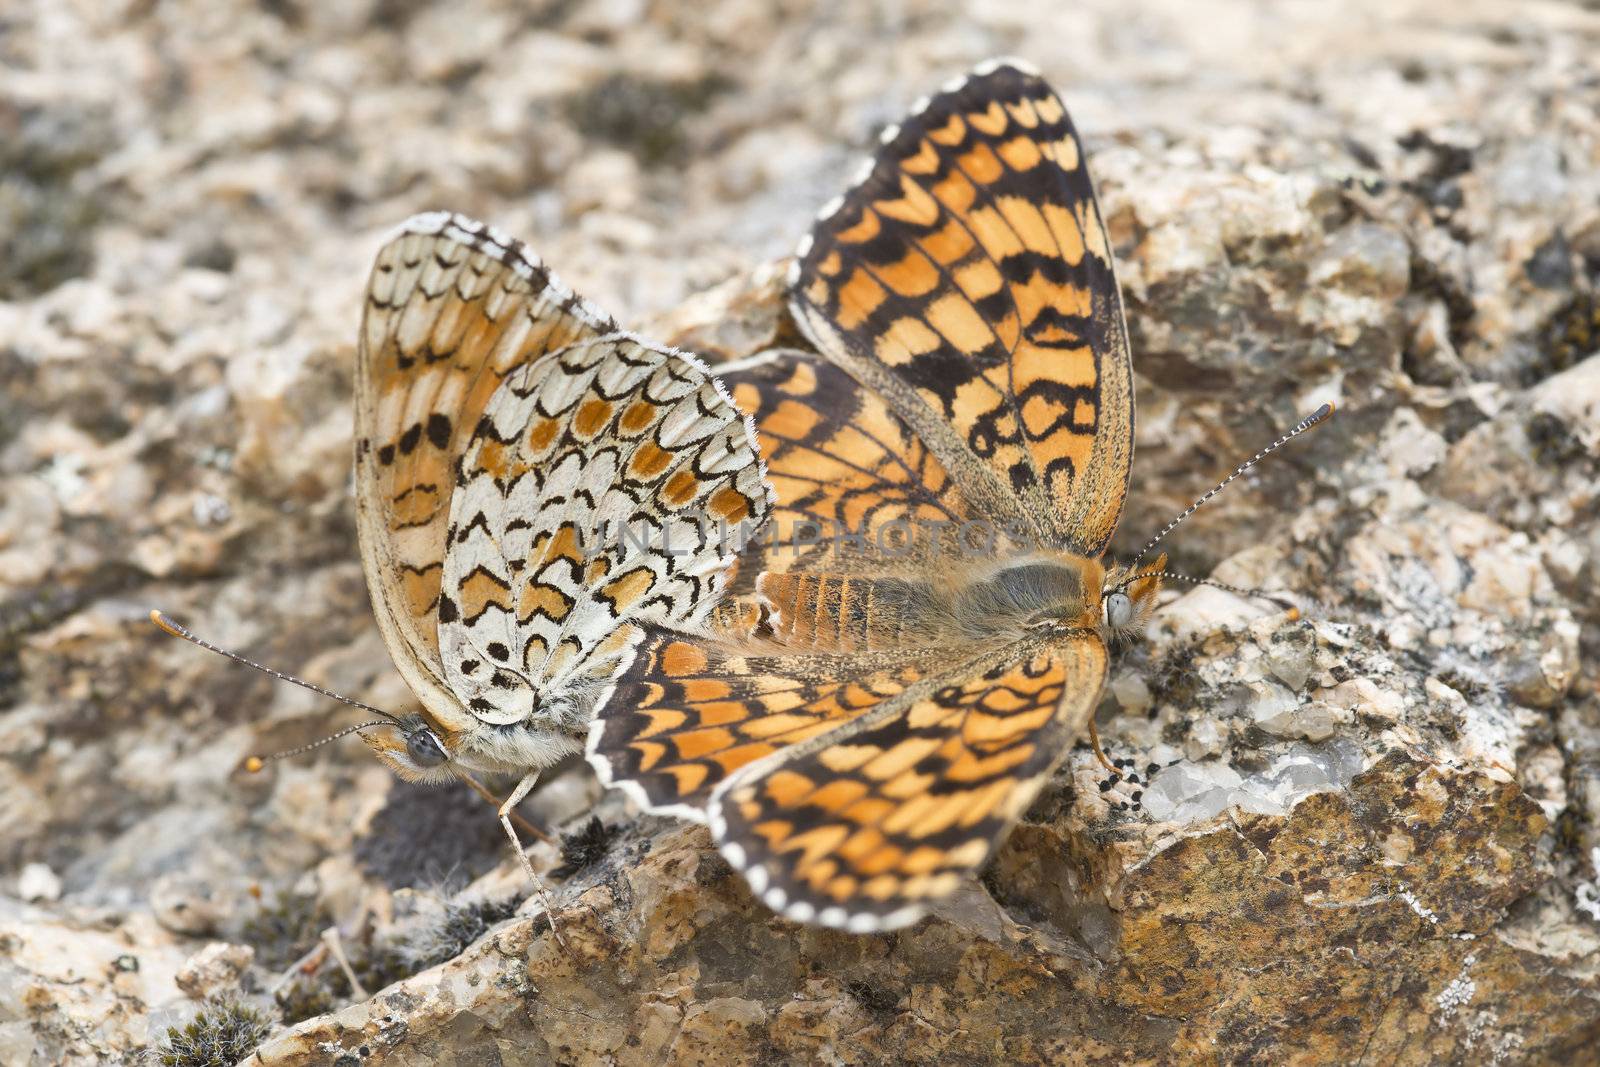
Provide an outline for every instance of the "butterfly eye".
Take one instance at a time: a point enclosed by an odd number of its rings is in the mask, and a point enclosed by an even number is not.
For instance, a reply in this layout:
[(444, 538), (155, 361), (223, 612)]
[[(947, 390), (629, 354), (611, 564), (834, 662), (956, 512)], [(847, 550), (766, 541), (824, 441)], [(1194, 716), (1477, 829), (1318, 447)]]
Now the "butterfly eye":
[(1104, 610), (1106, 625), (1113, 631), (1124, 629), (1131, 624), (1133, 616), (1133, 608), (1130, 596), (1120, 591), (1115, 591), (1104, 598)]
[(425, 768), (436, 767), (448, 761), (449, 756), (438, 737), (431, 729), (424, 727), (409, 732), (406, 736), (406, 744), (408, 755), (417, 766)]

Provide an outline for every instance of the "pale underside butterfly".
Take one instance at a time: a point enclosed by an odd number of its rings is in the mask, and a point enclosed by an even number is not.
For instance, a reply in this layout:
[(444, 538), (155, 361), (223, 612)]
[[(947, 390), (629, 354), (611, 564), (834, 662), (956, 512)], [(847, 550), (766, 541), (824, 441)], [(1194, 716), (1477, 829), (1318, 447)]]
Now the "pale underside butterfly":
[(154, 611), (151, 617), (168, 632), (379, 715), (315, 744), (356, 731), (387, 765), (408, 780), (442, 781), (459, 776), (490, 797), (468, 772), (515, 774), (521, 782), (499, 806), (502, 823), (535, 886), (542, 888), (518, 841), (511, 814), (545, 768), (580, 750), (590, 720), (647, 628), (694, 629), (706, 621), (727, 582), (741, 542), (720, 532), (760, 528), (772, 507), (752, 425), (697, 357), (635, 337), (564, 287), (522, 244), (460, 215), (431, 212), (406, 221), (378, 251), (366, 294), (357, 355), (355, 471), (359, 539), (374, 610), (392, 658), (422, 707), (399, 717), (261, 666), (206, 642)]

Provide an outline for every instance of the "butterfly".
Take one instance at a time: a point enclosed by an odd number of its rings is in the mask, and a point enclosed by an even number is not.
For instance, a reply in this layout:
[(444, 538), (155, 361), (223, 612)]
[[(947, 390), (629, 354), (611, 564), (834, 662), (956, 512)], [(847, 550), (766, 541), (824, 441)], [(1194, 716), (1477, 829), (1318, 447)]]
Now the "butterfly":
[[(638, 338), (568, 289), (522, 244), (461, 215), (434, 211), (405, 221), (380, 248), (366, 290), (357, 356), (355, 470), (359, 542), (375, 614), (392, 659), (421, 704), (413, 714), (395, 715), (277, 671), (203, 640), (156, 610), (149, 617), (167, 633), (378, 716), (298, 748), (244, 761), (250, 772), (356, 732), (386, 765), (408, 781), (463, 781), (498, 806), (500, 821), (555, 930), (549, 898), (517, 836), (514, 809), (535, 785), (542, 770), (580, 749), (594, 708), (605, 698), (647, 631), (694, 630), (707, 622), (733, 573), (742, 542), (709, 535), (713, 527), (761, 528), (773, 505), (752, 422), (696, 356)], [(478, 783), (471, 772), (517, 775), (520, 782), (503, 802)]]
[(1134, 385), (1119, 285), (1080, 140), (1059, 98), (1033, 69), (1011, 60), (983, 64), (886, 130), (863, 178), (823, 210), (798, 249), (789, 281), (789, 310), (819, 355), (780, 350), (719, 371), (740, 407), (754, 413), (775, 497), (768, 537), (746, 548), (727, 601), (693, 633), (651, 629), (591, 725), (587, 752), (599, 775), (648, 808), (706, 822), (722, 854), (768, 906), (791, 919), (863, 933), (905, 926), (981, 868), (1090, 720), (1107, 675), (1109, 640), (1140, 627), (1154, 606), (1166, 560), (1117, 566), (1103, 558), (1124, 506), (1134, 445)]
[(694, 628), (716, 605), (737, 549), (703, 534), (707, 520), (761, 524), (771, 505), (752, 425), (696, 356), (634, 337), (569, 290), (518, 242), (458, 214), (431, 213), (406, 221), (378, 253), (366, 292), (357, 359), (355, 470), (359, 540), (375, 613), (390, 655), (422, 706), (415, 714), (363, 725), (360, 736), (382, 761), (407, 780), (442, 780), (466, 770), (522, 776), (500, 814), (517, 854), (523, 851), (508, 817), (545, 768), (581, 747), (593, 707), (629, 660), (646, 627)]

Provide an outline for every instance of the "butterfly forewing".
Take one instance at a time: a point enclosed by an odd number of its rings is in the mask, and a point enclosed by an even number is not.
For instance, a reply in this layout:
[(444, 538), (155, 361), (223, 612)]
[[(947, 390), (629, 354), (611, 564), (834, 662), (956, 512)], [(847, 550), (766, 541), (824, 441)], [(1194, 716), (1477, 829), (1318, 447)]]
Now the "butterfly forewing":
[(361, 552), (379, 623), (397, 667), (425, 705), (447, 715), (460, 707), (446, 680), (438, 642), (438, 609), (446, 552), (446, 534), (458, 460), (501, 381), (512, 371), (578, 339), (615, 330), (609, 319), (570, 293), (522, 245), (462, 216), (436, 213), (409, 219), (379, 251), (366, 293), (357, 364), (356, 484)]
[(864, 389), (845, 372), (804, 352), (777, 352), (757, 364), (722, 375), (739, 407), (754, 414), (767, 470), (777, 498), (769, 537), (755, 545), (742, 570), (751, 577), (764, 571), (880, 569), (888, 557), (905, 563), (925, 553), (928, 529), (954, 526), (975, 517), (948, 472), (882, 398)]
[(961, 484), (966, 496), (996, 518), (1022, 520), (1045, 545), (1097, 557), (1108, 542), (1120, 516), (1133, 449), (1133, 389), (1125, 326), (1111, 255), (1079, 140), (1061, 102), (1041, 78), (1000, 64), (939, 95), (889, 136), (866, 179), (819, 220), (796, 265), (791, 301), (797, 318), (823, 353), (889, 399)]

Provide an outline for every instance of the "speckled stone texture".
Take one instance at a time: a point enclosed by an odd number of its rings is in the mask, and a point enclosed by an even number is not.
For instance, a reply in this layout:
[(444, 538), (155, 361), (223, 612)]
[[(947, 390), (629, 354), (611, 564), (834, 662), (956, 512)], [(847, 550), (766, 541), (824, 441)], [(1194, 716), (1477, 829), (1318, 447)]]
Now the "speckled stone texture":
[[(275, 1064), (832, 1063), (1571, 1063), (1592, 1059), (1600, 1034), (1600, 297), (1600, 12), (1583, 4), (1422, 1), (1297, 5), (1227, 1), (999, 5), (550, 2), (37, 3), (0, 17), (0, 683), (0, 1064), (134, 1063), (209, 1001), (269, 1008), (282, 1023), (252, 1061)], [(1084, 129), (1127, 299), (1140, 401), (1133, 495), (1115, 549), (1127, 553), (1239, 460), (1324, 400), (1340, 413), (1195, 516), (1170, 539), (1175, 569), (1292, 594), (1301, 620), (1211, 589), (1171, 592), (1142, 641), (1120, 651), (1098, 719), (1117, 777), (1077, 748), (982, 878), (910, 930), (866, 938), (800, 928), (765, 913), (695, 828), (636, 816), (577, 765), (552, 776), (524, 812), (568, 836), (531, 852), (555, 892), (558, 946), (477, 798), (398, 785), (354, 742), (249, 777), (239, 761), (356, 721), (322, 701), (163, 637), (144, 618), (157, 605), (213, 640), (383, 707), (408, 704), (372, 621), (358, 561), (349, 480), (353, 348), (360, 288), (383, 231), (419, 209), (457, 208), (523, 236), (576, 288), (632, 326), (721, 360), (799, 341), (780, 304), (781, 260), (883, 125), (947, 77), (1000, 52), (1024, 55), (1047, 73)]]

